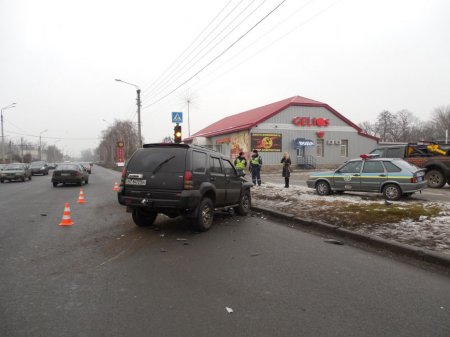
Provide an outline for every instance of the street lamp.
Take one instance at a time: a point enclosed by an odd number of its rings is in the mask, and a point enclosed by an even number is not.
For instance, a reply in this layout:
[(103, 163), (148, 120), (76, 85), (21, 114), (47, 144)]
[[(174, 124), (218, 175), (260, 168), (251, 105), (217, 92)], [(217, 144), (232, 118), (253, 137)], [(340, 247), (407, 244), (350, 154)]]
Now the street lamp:
[(4, 137), (3, 120), (3, 110), (9, 109), (10, 108), (14, 108), (16, 104), (17, 103), (13, 103), (5, 107), (1, 108), (1, 132), (2, 142), (1, 149), (2, 159), (2, 163), (6, 162), (5, 161), (4, 156)]
[(141, 127), (141, 119), (140, 114), (141, 104), (140, 93), (140, 89), (137, 85), (127, 82), (124, 81), (120, 79), (115, 79), (115, 81), (121, 82), (126, 84), (134, 86), (136, 88), (137, 96), (137, 106), (138, 124), (138, 131), (139, 143), (139, 147), (142, 147)]
[(41, 141), (41, 137), (42, 133), (44, 133), (48, 131), (48, 129), (41, 131), (39, 137), (39, 160), (42, 160), (42, 154)]

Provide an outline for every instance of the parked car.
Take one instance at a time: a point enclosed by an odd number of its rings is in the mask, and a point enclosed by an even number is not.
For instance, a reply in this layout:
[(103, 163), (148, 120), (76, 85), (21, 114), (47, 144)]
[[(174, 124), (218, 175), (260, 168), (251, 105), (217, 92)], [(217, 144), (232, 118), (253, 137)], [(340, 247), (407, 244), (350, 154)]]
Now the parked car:
[(86, 162), (81, 162), (81, 165), (83, 165), (85, 169), (86, 169), (89, 174), (93, 173), (92, 172), (91, 166), (90, 163)]
[(55, 169), (57, 165), (56, 163), (48, 163), (48, 168), (51, 169)]
[(3, 171), (4, 168), (7, 168), (5, 167), (9, 164), (0, 164), (0, 171)]
[(26, 164), (20, 163), (11, 163), (13, 164), (9, 164), (1, 171), (0, 176), (0, 182), (3, 183), (6, 181), (25, 181), (25, 179), (31, 180), (32, 176), (30, 168)]
[(54, 187), (61, 183), (65, 185), (66, 184), (75, 184), (81, 186), (83, 182), (88, 185), (89, 176), (85, 168), (81, 165), (77, 163), (64, 163), (62, 164), (58, 164), (57, 168), (53, 172), (51, 181)]
[(160, 212), (170, 217), (182, 216), (192, 221), (193, 225), (200, 231), (206, 231), (212, 226), (215, 208), (234, 209), (239, 215), (245, 215), (250, 211), (251, 199), (250, 189), (253, 184), (243, 179), (241, 174), (237, 172), (230, 159), (217, 152), (202, 147), (185, 144), (146, 144), (133, 154), (122, 173), (121, 185), (118, 194), (118, 200), (120, 204), (127, 206), (127, 212), (131, 212), (133, 220), (137, 226), (151, 226)]
[(351, 160), (345, 163), (335, 171), (312, 173), (307, 181), (307, 186), (316, 189), (318, 195), (328, 195), (334, 192), (354, 191), (382, 193), (385, 199), (390, 200), (397, 200), (404, 196), (409, 196), (416, 192), (423, 190), (427, 184), (425, 177), (425, 170), (417, 167), (400, 158), (375, 158), (369, 155), (364, 155), (360, 158)]
[(38, 174), (47, 175), (48, 175), (49, 169), (47, 162), (43, 161), (35, 161), (30, 163), (30, 167), (32, 175)]

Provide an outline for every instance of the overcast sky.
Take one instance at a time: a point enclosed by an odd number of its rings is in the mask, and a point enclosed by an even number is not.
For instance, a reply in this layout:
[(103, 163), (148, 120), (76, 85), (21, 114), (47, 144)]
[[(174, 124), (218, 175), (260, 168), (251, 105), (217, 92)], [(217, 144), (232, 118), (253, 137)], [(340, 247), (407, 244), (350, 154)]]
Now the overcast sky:
[(184, 111), (183, 136), (188, 136), (186, 100), (190, 99), (190, 128), (191, 134), (224, 117), (297, 95), (327, 103), (353, 122), (372, 121), (382, 109), (394, 112), (407, 109), (423, 120), (428, 119), (434, 108), (450, 104), (450, 0), (288, 0), (266, 17), (283, 0), (174, 0), (170, 1), (136, 0), (119, 1), (111, 0), (0, 0), (0, 107), (17, 102), (16, 108), (4, 110), (4, 130), (7, 137), (18, 141), (22, 136), (29, 142), (37, 142), (41, 133), (43, 142), (56, 145), (75, 157), (81, 149), (96, 148), (101, 131), (117, 119), (131, 119), (137, 123), (135, 87), (113, 81), (117, 78), (138, 85), (142, 91), (142, 132), (146, 142), (154, 142), (173, 134), (171, 111)]

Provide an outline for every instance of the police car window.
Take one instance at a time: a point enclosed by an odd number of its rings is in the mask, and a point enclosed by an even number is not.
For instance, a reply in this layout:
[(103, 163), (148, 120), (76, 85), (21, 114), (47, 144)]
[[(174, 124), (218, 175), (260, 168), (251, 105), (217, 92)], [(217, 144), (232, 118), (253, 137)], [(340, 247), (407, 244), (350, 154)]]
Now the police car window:
[(231, 176), (235, 176), (237, 175), (235, 170), (232, 164), (227, 160), (223, 160), (225, 174)]
[(220, 159), (218, 158), (211, 157), (210, 160), (210, 172), (213, 173), (223, 173), (222, 170), (221, 164), (220, 163)]
[(358, 173), (361, 171), (362, 161), (353, 161), (348, 163), (339, 170), (340, 173)]
[(366, 173), (384, 173), (384, 168), (381, 162), (379, 161), (366, 161), (364, 164), (363, 171), (361, 172)]
[(388, 173), (389, 172), (400, 172), (401, 170), (401, 168), (400, 168), (391, 162), (389, 161), (383, 161), (383, 163)]
[(195, 151), (193, 151), (193, 165), (192, 165), (194, 174), (195, 173), (204, 173), (206, 169), (206, 166), (207, 158), (206, 154), (201, 152)]

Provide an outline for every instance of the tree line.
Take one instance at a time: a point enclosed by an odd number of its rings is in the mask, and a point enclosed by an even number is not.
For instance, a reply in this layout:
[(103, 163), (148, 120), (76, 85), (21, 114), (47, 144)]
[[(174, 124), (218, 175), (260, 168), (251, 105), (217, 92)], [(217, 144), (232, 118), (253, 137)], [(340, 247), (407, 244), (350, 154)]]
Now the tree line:
[(375, 122), (365, 121), (359, 124), (359, 127), (366, 133), (373, 136), (379, 137), (381, 142), (416, 142), (423, 141), (442, 142), (446, 140), (446, 131), (450, 132), (450, 106), (442, 106), (437, 108), (433, 111), (429, 120), (423, 121), (408, 110), (401, 110), (396, 113), (391, 112), (387, 110), (380, 112), (377, 117)]
[(106, 129), (102, 131), (101, 140), (99, 145), (94, 152), (96, 158), (104, 165), (110, 167), (114, 167), (117, 160), (116, 156), (117, 144), (119, 142), (124, 142), (124, 147), (125, 161), (133, 154), (139, 146), (139, 138), (136, 124), (129, 120), (115, 120), (113, 124)]

